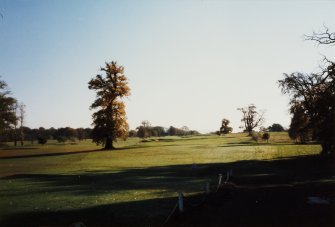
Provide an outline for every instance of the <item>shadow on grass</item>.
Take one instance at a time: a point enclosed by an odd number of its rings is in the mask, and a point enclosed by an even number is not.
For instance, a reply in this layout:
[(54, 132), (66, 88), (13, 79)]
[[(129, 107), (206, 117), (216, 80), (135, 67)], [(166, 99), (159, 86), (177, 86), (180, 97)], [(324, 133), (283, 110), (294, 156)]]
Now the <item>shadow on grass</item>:
[(281, 142), (271, 143), (272, 142), (267, 143), (265, 142), (259, 143), (251, 141), (244, 141), (246, 142), (230, 143), (226, 143), (226, 145), (218, 146), (219, 147), (233, 147), (250, 146), (289, 146), (296, 145), (300, 145), (302, 144), (294, 143), (285, 143), (287, 142), (279, 143)]
[[(28, 182), (42, 183), (43, 187), (39, 190), (24, 192), (9, 191), (7, 195), (38, 195), (47, 192), (69, 193), (73, 192), (73, 196), (88, 196), (122, 192), (132, 190), (155, 190), (175, 193), (180, 190), (185, 193), (196, 192), (202, 192), (205, 181), (211, 181), (214, 190), (217, 183), (217, 175), (231, 169), (233, 173), (232, 181), (238, 186), (234, 189), (224, 190), (211, 196), (203, 207), (191, 208), (183, 217), (174, 217), (168, 225), (175, 226), (239, 226), (243, 225), (266, 226), (332, 226), (334, 222), (334, 200), (335, 196), (334, 159), (318, 156), (303, 156), (284, 159), (261, 161), (252, 160), (227, 163), (200, 164), (195, 167), (191, 165), (176, 165), (156, 167), (127, 169), (119, 172), (97, 171), (87, 171), (77, 175), (37, 174), (24, 174), (1, 178), (10, 180), (17, 179), (22, 179)], [(89, 226), (161, 226), (176, 202), (176, 198), (159, 198), (146, 200), (125, 202), (94, 206), (83, 209), (75, 209), (50, 212), (46, 211), (33, 211), (6, 217), (0, 225), (5, 226), (57, 226), (67, 226), (73, 222), (80, 220)], [(315, 206), (306, 203), (307, 196), (318, 196), (333, 199), (329, 205)], [(188, 197), (186, 201), (200, 201), (200, 196)]]
[(35, 150), (40, 148), (34, 147), (8, 147), (10, 146), (0, 149), (2, 150)]
[[(24, 158), (39, 157), (57, 156), (69, 155), (78, 154), (88, 153), (100, 151), (98, 152), (101, 152), (105, 150), (97, 149), (99, 150), (95, 149), (97, 150), (90, 150), (78, 151), (62, 152), (48, 153), (30, 154), (24, 155), (20, 155), (10, 156), (0, 157), (0, 161), (2, 159), (20, 159)], [(39, 149), (37, 148), (36, 148), (34, 149)]]
[[(42, 153), (35, 154), (15, 155), (0, 157), (0, 161), (2, 159), (13, 159), (30, 158), (41, 157), (56, 156), (71, 155), (87, 153), (96, 152), (111, 152), (119, 150), (126, 150), (137, 149), (144, 148), (142, 149), (149, 148), (162, 147), (166, 147), (181, 146), (179, 145), (166, 144), (166, 145), (159, 144), (157, 145), (147, 145), (149, 146), (141, 145), (143, 146), (135, 145), (127, 147), (120, 147), (113, 149), (115, 150), (109, 150), (99, 149), (80, 151), (67, 151), (61, 152), (47, 153), (43, 153), (43, 151), (40, 152)], [(32, 150), (41, 149), (41, 147), (37, 148), (5, 148), (2, 150)], [(64, 146), (63, 144), (59, 144), (59, 146)]]

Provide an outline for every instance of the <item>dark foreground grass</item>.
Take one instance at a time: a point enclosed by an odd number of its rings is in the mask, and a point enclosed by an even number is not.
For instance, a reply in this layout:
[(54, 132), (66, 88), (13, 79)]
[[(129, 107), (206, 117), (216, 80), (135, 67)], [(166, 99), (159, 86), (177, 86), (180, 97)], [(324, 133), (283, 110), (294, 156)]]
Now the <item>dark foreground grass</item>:
[[(335, 184), (334, 159), (315, 155), (320, 147), (316, 145), (296, 146), (279, 134), (278, 141), (256, 144), (241, 135), (228, 137), (169, 138), (142, 143), (138, 140), (129, 142), (116, 151), (96, 151), (96, 147), (86, 144), (75, 146), (61, 146), (61, 150), (54, 145), (42, 152), (37, 149), (18, 151), (14, 154), (5, 149), (0, 159), (0, 184), (0, 226), (68, 226), (79, 221), (89, 226), (162, 226), (176, 203), (177, 192), (182, 191), (185, 195), (185, 213), (181, 215), (175, 213), (165, 226), (334, 226), (334, 212)], [(218, 175), (233, 169), (233, 187), (224, 186), (216, 193), (210, 194), (205, 202), (198, 206), (203, 197), (205, 183), (210, 181), (212, 192), (216, 189)], [(307, 199), (312, 196), (324, 198), (328, 204), (309, 204)]]
[[(176, 214), (164, 225), (169, 226), (335, 226), (335, 209), (334, 202), (335, 194), (334, 171), (334, 160), (317, 156), (305, 156), (273, 161), (243, 161), (225, 164), (218, 163), (200, 165), (194, 172), (184, 171), (192, 167), (187, 165), (169, 166), (126, 171), (108, 175), (94, 175), (90, 178), (76, 180), (76, 176), (69, 178), (58, 176), (32, 175), (22, 175), (7, 177), (7, 179), (28, 179), (32, 181), (44, 180), (46, 178), (55, 185), (66, 185), (71, 188), (78, 187), (77, 193), (97, 193), (113, 189), (107, 182), (112, 179), (122, 181), (129, 177), (137, 180), (128, 184), (117, 190), (126, 190), (141, 185), (142, 189), (149, 190), (166, 188), (170, 190), (179, 189), (178, 184), (194, 184), (194, 177), (212, 179), (212, 188), (214, 192), (216, 183), (211, 177), (230, 169), (234, 169), (234, 175), (232, 179), (236, 186), (232, 187), (223, 187), (216, 193), (212, 193), (201, 206), (192, 206), (200, 201), (203, 195), (191, 195), (185, 199), (185, 211), (183, 215)], [(22, 213), (8, 217), (2, 221), (1, 226), (68, 226), (72, 223), (78, 221), (84, 222), (88, 226), (160, 226), (165, 222), (167, 215), (162, 215), (170, 212), (176, 202), (176, 197), (169, 197), (100, 205), (94, 205), (88, 208), (53, 211), (34, 211)], [(327, 199), (330, 204), (307, 204), (310, 196)], [(167, 178), (166, 184), (175, 183), (175, 189), (163, 185), (160, 178)], [(86, 187), (94, 182), (95, 191)]]

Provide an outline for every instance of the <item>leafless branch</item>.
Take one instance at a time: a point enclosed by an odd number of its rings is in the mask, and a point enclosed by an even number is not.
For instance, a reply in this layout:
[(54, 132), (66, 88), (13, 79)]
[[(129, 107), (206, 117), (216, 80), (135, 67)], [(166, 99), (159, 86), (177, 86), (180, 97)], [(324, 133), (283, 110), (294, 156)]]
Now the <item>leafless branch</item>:
[(335, 33), (332, 33), (330, 32), (328, 27), (324, 26), (324, 31), (318, 32), (313, 32), (313, 34), (311, 35), (305, 35), (305, 40), (317, 41), (318, 45), (331, 45), (335, 44)]

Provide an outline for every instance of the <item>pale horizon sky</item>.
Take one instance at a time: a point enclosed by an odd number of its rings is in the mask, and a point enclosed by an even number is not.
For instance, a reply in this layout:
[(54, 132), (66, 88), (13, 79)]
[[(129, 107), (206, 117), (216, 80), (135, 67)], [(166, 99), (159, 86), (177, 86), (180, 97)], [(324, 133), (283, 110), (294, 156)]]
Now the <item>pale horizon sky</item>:
[(318, 46), (310, 41), (304, 41), (304, 34), (310, 34), (314, 31), (319, 31), (325, 25), (335, 32), (335, 1), (275, 1), (226, 1), (192, 0), (146, 1), (58, 0), (0, 0), (0, 55), (0, 71), (1, 79), (7, 82), (14, 97), (26, 104), (26, 125), (32, 128), (41, 127), (91, 127), (91, 113), (89, 107), (94, 100), (95, 94), (87, 88), (88, 81), (96, 75), (105, 62), (116, 61), (125, 68), (125, 75), (128, 77), (132, 95), (125, 100), (128, 120), (131, 129), (135, 129), (142, 120), (149, 120), (152, 125), (181, 127), (185, 125), (192, 129), (204, 132), (215, 131), (219, 129), (223, 117), (229, 119), (235, 132), (239, 131), (241, 113), (236, 109), (254, 103), (258, 109), (265, 110), (266, 127), (274, 123), (280, 123), (285, 127), (289, 127), (290, 119), (288, 112), (289, 96), (281, 94), (276, 81), (283, 78), (283, 73), (302, 72), (309, 73), (317, 71), (323, 54), (333, 59), (335, 55), (334, 48)]

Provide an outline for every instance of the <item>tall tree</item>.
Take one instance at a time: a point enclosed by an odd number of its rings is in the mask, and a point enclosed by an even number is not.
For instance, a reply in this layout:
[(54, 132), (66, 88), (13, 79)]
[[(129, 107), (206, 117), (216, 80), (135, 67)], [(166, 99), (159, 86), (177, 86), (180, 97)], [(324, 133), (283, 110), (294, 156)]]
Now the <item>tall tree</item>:
[(249, 136), (251, 136), (254, 129), (261, 126), (263, 124), (264, 120), (264, 112), (262, 111), (257, 112), (256, 107), (254, 104), (251, 104), (247, 107), (238, 108), (238, 110), (242, 112), (243, 115), (241, 120), (244, 124), (245, 125), (240, 127), (245, 129), (243, 130), (247, 132), (248, 132)]
[(223, 134), (227, 134), (231, 133), (233, 129), (231, 129), (233, 128), (229, 126), (230, 121), (229, 120), (224, 118), (222, 121), (222, 123), (220, 129), (220, 135)]
[[(308, 119), (307, 128), (313, 131), (313, 136), (315, 140), (320, 142), (322, 146), (322, 154), (328, 154), (332, 153), (335, 154), (335, 63), (325, 57), (324, 60), (324, 65), (319, 73), (306, 74), (298, 73), (284, 74), (284, 79), (278, 81), (283, 93), (290, 95), (291, 110), (298, 103), (304, 109), (304, 113)], [(314, 40), (320, 45), (331, 45), (335, 44), (335, 33), (330, 33), (327, 27), (324, 32), (314, 33), (310, 36), (306, 36), (306, 40)], [(293, 114), (297, 114), (294, 111)]]
[(104, 149), (114, 149), (113, 142), (117, 141), (117, 138), (127, 139), (128, 133), (128, 124), (126, 120), (125, 104), (122, 99), (130, 95), (130, 89), (128, 86), (128, 82), (127, 78), (124, 74), (124, 67), (118, 65), (113, 61), (109, 63), (105, 62), (105, 66), (100, 69), (105, 75), (98, 74), (95, 78), (91, 79), (88, 84), (88, 88), (96, 91), (96, 99), (89, 108), (98, 110), (92, 115), (94, 128), (93, 127), (92, 135), (93, 141), (98, 144), (104, 144)]

